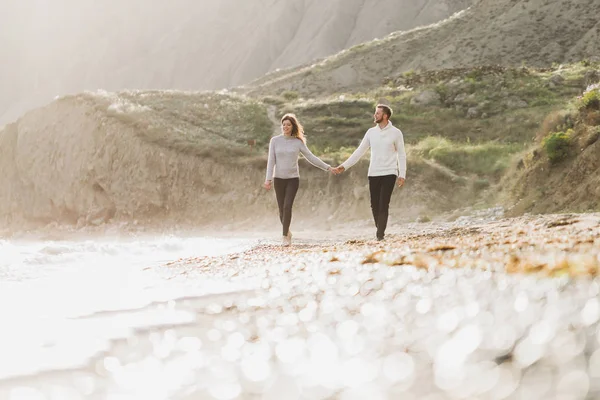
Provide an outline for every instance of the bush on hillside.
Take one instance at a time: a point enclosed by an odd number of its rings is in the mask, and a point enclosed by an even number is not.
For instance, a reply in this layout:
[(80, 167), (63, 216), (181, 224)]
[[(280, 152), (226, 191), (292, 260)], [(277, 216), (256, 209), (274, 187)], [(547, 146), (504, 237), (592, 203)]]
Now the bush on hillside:
[(574, 128), (575, 124), (576, 117), (572, 113), (567, 110), (561, 110), (552, 112), (545, 117), (536, 135), (536, 142), (539, 143), (551, 133), (553, 132), (566, 131), (570, 129)]
[(292, 101), (298, 99), (299, 95), (298, 92), (290, 90), (286, 91), (284, 91), (281, 95), (288, 101)]
[(262, 102), (266, 104), (277, 106), (281, 106), (285, 104), (285, 100), (281, 97), (277, 96), (266, 96), (262, 98)]
[(573, 130), (570, 129), (565, 132), (552, 132), (544, 138), (542, 145), (551, 163), (555, 164), (565, 159), (569, 156), (572, 146), (572, 140)]
[(450, 91), (447, 85), (443, 84), (444, 83), (440, 83), (435, 86), (435, 91), (440, 97), (442, 104), (446, 104), (450, 96)]
[(600, 110), (600, 83), (596, 83), (598, 84), (591, 85), (585, 90), (582, 96), (578, 98), (579, 108), (582, 111)]

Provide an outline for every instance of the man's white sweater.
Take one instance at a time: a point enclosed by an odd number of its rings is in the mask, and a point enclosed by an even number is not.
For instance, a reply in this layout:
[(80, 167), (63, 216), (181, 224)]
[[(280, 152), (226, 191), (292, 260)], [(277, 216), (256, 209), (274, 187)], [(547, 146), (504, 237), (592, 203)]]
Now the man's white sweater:
[(369, 148), (371, 148), (371, 155), (368, 176), (376, 176), (395, 175), (402, 178), (406, 178), (406, 156), (402, 132), (397, 128), (392, 125), (390, 120), (388, 124), (382, 129), (377, 125), (367, 131), (359, 146), (354, 152), (342, 165), (346, 170), (356, 164)]

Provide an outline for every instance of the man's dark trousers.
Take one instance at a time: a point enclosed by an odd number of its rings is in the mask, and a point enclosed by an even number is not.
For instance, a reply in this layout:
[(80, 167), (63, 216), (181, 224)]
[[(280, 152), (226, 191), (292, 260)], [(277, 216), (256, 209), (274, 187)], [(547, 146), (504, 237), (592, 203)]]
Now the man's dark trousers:
[(383, 176), (369, 176), (369, 184), (371, 207), (377, 231), (377, 239), (382, 240), (384, 237), (388, 219), (389, 211), (389, 205), (394, 187), (397, 179), (397, 175), (387, 175)]

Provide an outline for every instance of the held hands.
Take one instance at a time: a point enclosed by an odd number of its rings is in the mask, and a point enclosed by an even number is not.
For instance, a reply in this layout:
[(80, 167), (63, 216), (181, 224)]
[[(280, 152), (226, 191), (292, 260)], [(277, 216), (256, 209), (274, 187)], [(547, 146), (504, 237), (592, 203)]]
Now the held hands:
[(272, 185), (272, 181), (268, 180), (264, 182), (263, 186), (267, 191), (271, 189)]
[(337, 175), (338, 175), (345, 171), (345, 168), (342, 166), (338, 166), (338, 167), (329, 169), (332, 174)]

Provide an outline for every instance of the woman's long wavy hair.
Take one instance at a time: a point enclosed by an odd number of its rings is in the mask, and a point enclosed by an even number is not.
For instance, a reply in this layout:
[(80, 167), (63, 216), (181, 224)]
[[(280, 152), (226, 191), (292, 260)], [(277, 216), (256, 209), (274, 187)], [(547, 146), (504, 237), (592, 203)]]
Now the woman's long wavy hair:
[(286, 113), (281, 119), (281, 123), (282, 125), (285, 120), (289, 121), (292, 125), (292, 129), (291, 136), (299, 139), (305, 143), (306, 145), (306, 139), (304, 133), (304, 129), (302, 125), (300, 123), (294, 113)]

